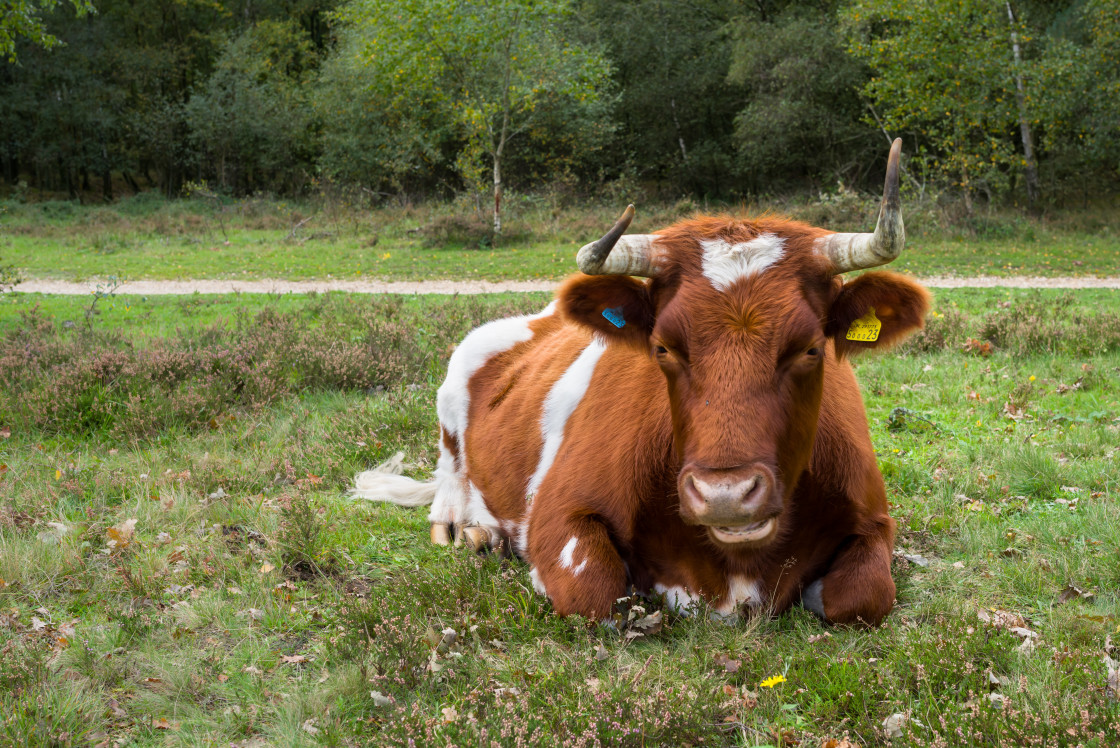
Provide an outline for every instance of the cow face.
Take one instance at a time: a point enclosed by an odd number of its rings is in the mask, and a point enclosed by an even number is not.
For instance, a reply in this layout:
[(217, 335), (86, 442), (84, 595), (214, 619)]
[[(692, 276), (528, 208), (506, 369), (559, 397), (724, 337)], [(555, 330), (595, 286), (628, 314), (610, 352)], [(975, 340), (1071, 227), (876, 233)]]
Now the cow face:
[[(818, 251), (823, 231), (801, 224), (775, 219), (747, 222), (718, 217), (686, 221), (650, 237), (649, 247), (658, 268), (652, 280), (640, 281), (624, 275), (576, 276), (559, 293), (561, 313), (611, 339), (643, 349), (663, 372), (672, 416), (678, 471), (676, 484), (682, 521), (703, 527), (716, 544), (729, 550), (764, 547), (780, 535), (797, 480), (807, 467), (817, 427), (826, 371), (838, 357), (894, 342), (921, 325), (928, 302), (926, 290), (901, 276), (873, 271), (843, 284), (829, 258)], [(872, 309), (881, 326), (875, 341), (860, 342), (846, 339), (853, 322), (865, 318)]]

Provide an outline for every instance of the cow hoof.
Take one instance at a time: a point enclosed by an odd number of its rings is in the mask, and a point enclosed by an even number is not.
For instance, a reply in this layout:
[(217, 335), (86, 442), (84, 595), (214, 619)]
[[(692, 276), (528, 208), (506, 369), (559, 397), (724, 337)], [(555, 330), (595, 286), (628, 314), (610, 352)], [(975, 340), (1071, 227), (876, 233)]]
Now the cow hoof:
[(432, 543), (436, 545), (446, 546), (451, 544), (451, 536), (448, 524), (432, 523), (430, 530)]
[(486, 528), (477, 526), (463, 528), (461, 535), (465, 536), (465, 543), (474, 551), (479, 553), (489, 549), (490, 541), (490, 533)]

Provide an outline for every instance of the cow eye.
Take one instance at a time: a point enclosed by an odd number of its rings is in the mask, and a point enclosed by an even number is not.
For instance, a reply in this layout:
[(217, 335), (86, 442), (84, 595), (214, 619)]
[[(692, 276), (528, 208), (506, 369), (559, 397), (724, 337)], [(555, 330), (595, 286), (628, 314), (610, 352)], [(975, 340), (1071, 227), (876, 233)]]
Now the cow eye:
[(655, 346), (655, 351), (657, 355), (664, 355), (668, 353), (667, 348), (660, 345)]
[(805, 351), (807, 355), (815, 357), (821, 355), (821, 349), (817, 347), (813, 347)]

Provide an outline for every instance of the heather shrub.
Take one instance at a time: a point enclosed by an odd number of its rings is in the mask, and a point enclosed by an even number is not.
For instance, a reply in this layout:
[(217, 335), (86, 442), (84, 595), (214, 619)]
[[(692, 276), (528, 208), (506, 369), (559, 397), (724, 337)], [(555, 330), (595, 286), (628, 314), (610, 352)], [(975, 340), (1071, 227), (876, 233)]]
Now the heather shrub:
[(402, 298), (365, 298), (324, 296), (295, 311), (279, 312), (267, 307), (256, 313), (242, 312), (230, 319), (197, 329), (181, 329), (164, 337), (146, 338), (124, 331), (64, 327), (37, 313), (24, 314), (19, 325), (0, 340), (0, 422), (18, 423), (51, 433), (107, 432), (117, 436), (149, 436), (172, 425), (199, 430), (221, 415), (238, 409), (256, 410), (283, 397), (308, 391), (369, 391), (393, 385), (432, 381), (440, 376), (449, 353), (468, 330), (492, 318), (540, 309), (540, 299), (517, 298), (504, 304), (485, 303), (477, 299), (453, 299), (427, 308), (423, 314), (408, 306)]
[(1014, 355), (1034, 353), (1066, 353), (1076, 355), (1095, 355), (1120, 348), (1120, 315), (1113, 312), (1090, 312), (1078, 309), (1071, 293), (1049, 298), (1036, 292), (1012, 304), (1006, 303), (985, 317), (979, 328), (978, 338), (991, 341), (996, 347)]

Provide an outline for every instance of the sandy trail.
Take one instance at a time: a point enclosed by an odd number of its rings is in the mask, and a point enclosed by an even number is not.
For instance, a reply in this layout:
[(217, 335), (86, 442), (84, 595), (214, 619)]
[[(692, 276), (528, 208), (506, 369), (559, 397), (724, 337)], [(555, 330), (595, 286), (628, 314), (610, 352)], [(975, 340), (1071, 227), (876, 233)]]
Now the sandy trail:
[[(337, 291), (372, 294), (478, 294), (506, 292), (554, 291), (560, 283), (549, 280), (524, 281), (444, 280), (416, 281), (355, 281), (333, 280), (297, 281), (273, 280), (187, 280), (170, 281), (139, 280), (124, 283), (115, 289), (115, 294), (152, 295), (226, 294), (231, 293), (281, 294)], [(1120, 289), (1120, 277), (1068, 277), (980, 276), (976, 277), (929, 277), (916, 279), (931, 288), (1049, 288), (1080, 289), (1093, 288)], [(89, 295), (97, 289), (99, 281), (75, 282), (31, 279), (16, 286), (17, 292), (67, 295)]]

